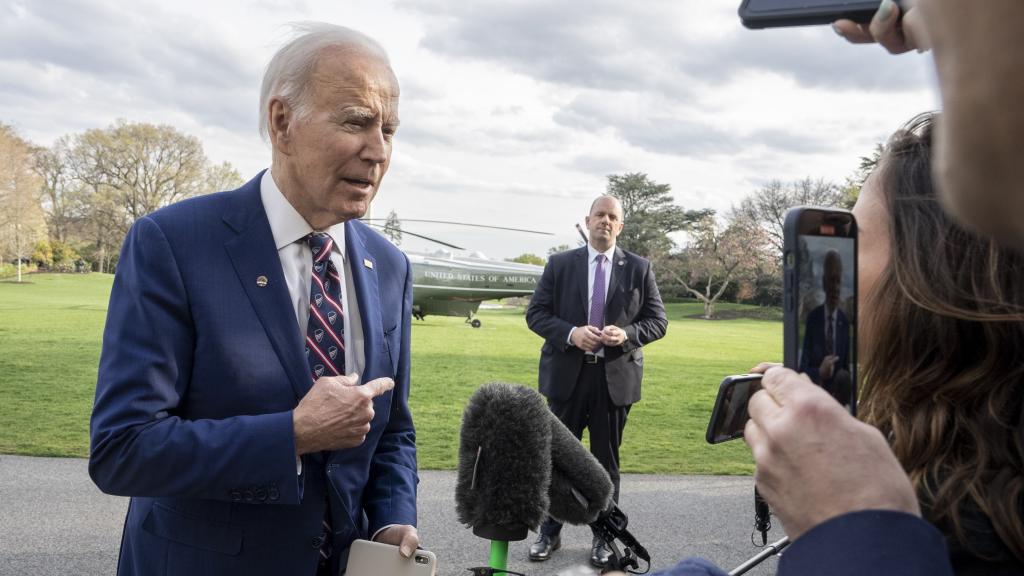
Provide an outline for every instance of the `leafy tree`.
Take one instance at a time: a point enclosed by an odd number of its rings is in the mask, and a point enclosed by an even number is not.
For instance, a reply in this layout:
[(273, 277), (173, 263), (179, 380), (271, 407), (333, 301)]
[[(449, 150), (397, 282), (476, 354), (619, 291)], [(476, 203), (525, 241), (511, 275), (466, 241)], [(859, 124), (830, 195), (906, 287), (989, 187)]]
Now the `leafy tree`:
[(49, 268), (53, 263), (53, 252), (49, 241), (44, 239), (36, 243), (30, 259), (42, 268)]
[(877, 142), (870, 155), (860, 157), (859, 166), (852, 176), (847, 177), (842, 188), (842, 199), (839, 205), (843, 208), (851, 210), (855, 204), (862, 188), (870, 174), (878, 167), (885, 150), (885, 146)]
[(207, 159), (198, 138), (184, 134), (169, 126), (127, 122), (122, 120), (105, 129), (94, 129), (58, 140), (49, 150), (42, 151), (36, 156), (35, 169), (42, 176), (44, 202), (51, 234), (55, 240), (79, 245), (83, 256), (95, 263), (99, 272), (109, 270), (116, 260), (119, 247), (129, 227), (140, 217), (176, 201), (200, 194), (237, 188), (244, 180), (229, 163), (211, 164)]
[[(562, 244), (557, 246), (551, 247), (548, 251), (547, 255), (550, 256), (572, 249), (572, 247), (567, 244)], [(582, 246), (582, 240), (581, 243)]]
[(202, 186), (203, 192), (211, 192), (232, 190), (241, 186), (245, 181), (237, 170), (229, 162), (223, 162), (219, 164), (213, 164), (207, 165), (204, 169), (204, 176)]
[(669, 234), (684, 230), (693, 223), (713, 212), (707, 210), (687, 211), (674, 203), (670, 185), (656, 183), (643, 173), (637, 172), (620, 175), (608, 175), (607, 194), (617, 198), (622, 203), (624, 227), (617, 240), (617, 245), (626, 250), (648, 257), (669, 252), (674, 246)]
[(6, 261), (9, 255), (17, 261), (17, 281), (22, 282), (22, 263), (29, 258), (34, 244), (45, 237), (46, 229), (43, 211), (39, 200), (40, 180), (32, 169), (32, 146), (16, 134), (12, 127), (0, 124), (0, 262)]
[(93, 129), (75, 137), (74, 164), (76, 178), (95, 190), (102, 187), (113, 193), (116, 204), (123, 209), (122, 229), (126, 229), (139, 218), (173, 202), (210, 191), (206, 178), (208, 174), (207, 161), (198, 139), (181, 133), (169, 126), (127, 122), (123, 120), (106, 129)]
[(384, 225), (383, 234), (388, 238), (397, 246), (401, 244), (402, 238), (402, 230), (400, 221), (395, 210), (391, 210), (386, 219)]
[(506, 260), (512, 262), (536, 265), (539, 266), (545, 266), (546, 260), (532, 253), (525, 253), (513, 258)]

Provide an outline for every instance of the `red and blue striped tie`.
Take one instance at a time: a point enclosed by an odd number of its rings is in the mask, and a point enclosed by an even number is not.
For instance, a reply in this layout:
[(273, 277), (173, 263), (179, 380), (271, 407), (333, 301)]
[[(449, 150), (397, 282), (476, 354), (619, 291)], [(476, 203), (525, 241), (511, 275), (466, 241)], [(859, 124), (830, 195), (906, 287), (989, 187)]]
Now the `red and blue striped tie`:
[(313, 233), (307, 237), (313, 256), (313, 265), (309, 307), (309, 318), (306, 337), (306, 353), (313, 381), (322, 376), (345, 375), (344, 314), (341, 297), (341, 278), (330, 257), (334, 243), (332, 238), (327, 233)]
[[(313, 382), (322, 376), (345, 375), (344, 314), (341, 297), (341, 277), (330, 257), (334, 242), (330, 235), (323, 233), (312, 233), (307, 237), (312, 252), (313, 264), (305, 350)], [(333, 532), (330, 523), (329, 501), (328, 508), (323, 521), (321, 541), (319, 549), (322, 560), (326, 561), (331, 556)]]

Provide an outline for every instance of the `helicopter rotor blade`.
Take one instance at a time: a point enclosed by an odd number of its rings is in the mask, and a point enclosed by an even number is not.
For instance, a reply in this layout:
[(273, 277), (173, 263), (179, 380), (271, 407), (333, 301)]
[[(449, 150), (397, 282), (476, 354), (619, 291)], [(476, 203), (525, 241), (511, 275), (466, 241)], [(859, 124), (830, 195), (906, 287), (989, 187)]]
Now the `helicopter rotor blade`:
[[(442, 245), (454, 249), (461, 250), (465, 250), (465, 248), (423, 235), (407, 231), (408, 230), (400, 230), (402, 235), (409, 235)], [(369, 226), (383, 230), (387, 228), (385, 226), (369, 222), (368, 219), (360, 219)]]
[[(527, 233), (553, 236), (555, 233), (525, 229), (506, 227), (478, 224), (450, 221), (423, 219), (401, 219), (400, 217), (399, 222), (408, 222), (429, 223), (444, 224), (462, 226), (485, 228), (512, 231)], [(378, 221), (383, 221), (387, 219), (383, 218), (373, 218), (371, 219), (361, 219), (365, 222)]]

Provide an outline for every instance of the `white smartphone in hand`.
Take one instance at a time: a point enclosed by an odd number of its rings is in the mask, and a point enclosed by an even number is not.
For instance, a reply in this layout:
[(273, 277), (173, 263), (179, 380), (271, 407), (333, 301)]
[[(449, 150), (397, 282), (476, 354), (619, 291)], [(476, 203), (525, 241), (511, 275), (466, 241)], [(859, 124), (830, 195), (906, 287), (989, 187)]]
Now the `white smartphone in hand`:
[(346, 576), (435, 576), (436, 566), (436, 558), (433, 552), (417, 549), (411, 558), (402, 557), (397, 546), (365, 540), (355, 540), (351, 545), (346, 572)]

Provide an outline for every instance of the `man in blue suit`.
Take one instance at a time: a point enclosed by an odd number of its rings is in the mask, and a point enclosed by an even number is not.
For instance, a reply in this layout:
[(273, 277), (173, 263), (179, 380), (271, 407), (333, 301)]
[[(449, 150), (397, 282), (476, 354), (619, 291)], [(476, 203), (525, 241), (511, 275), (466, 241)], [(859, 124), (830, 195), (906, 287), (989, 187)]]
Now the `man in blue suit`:
[(820, 385), (845, 405), (850, 405), (852, 391), (850, 371), (850, 325), (847, 315), (840, 307), (842, 275), (842, 261), (838, 251), (830, 250), (825, 254), (822, 279), (825, 302), (811, 311), (806, 319), (805, 330), (799, 365), (799, 371), (807, 374), (812, 381)]
[(118, 573), (124, 575), (316, 575), (341, 573), (352, 540), (367, 537), (399, 546), (406, 557), (416, 548), (416, 438), (408, 406), (411, 279), (408, 259), (391, 244), (356, 220), (365, 213), (388, 167), (397, 124), (398, 85), (382, 47), (360, 33), (330, 25), (308, 25), (302, 34), (280, 49), (267, 67), (261, 97), (261, 129), (272, 144), (272, 167), (237, 190), (203, 196), (176, 204), (137, 220), (125, 241), (111, 295), (91, 428), (90, 475), (104, 492), (132, 497), (124, 529)]

